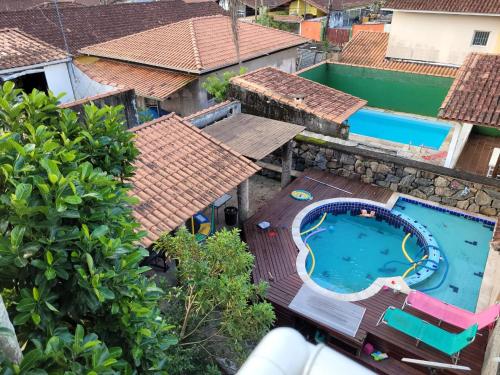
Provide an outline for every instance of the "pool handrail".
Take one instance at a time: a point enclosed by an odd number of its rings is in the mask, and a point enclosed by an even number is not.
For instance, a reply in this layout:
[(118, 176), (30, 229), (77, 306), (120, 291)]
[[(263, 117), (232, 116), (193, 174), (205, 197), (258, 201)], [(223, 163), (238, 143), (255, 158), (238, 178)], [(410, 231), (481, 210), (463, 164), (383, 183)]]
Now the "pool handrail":
[(413, 290), (406, 298), (402, 308), (403, 309), (408, 306), (419, 311), (438, 319), (440, 323), (444, 322), (459, 328), (465, 329), (473, 324), (477, 324), (479, 330), (492, 325), (499, 319), (500, 313), (500, 304), (496, 303), (480, 313), (473, 313), (442, 301), (434, 297), (428, 295), (420, 291)]

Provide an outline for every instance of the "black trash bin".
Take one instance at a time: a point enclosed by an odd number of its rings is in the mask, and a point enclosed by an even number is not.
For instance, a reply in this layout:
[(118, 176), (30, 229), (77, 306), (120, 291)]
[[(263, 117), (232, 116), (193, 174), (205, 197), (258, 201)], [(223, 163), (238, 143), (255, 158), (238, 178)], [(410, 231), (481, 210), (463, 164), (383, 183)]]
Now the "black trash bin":
[(234, 226), (237, 224), (237, 220), (238, 210), (236, 207), (232, 206), (229, 206), (224, 209), (225, 220), (225, 224), (229, 226)]

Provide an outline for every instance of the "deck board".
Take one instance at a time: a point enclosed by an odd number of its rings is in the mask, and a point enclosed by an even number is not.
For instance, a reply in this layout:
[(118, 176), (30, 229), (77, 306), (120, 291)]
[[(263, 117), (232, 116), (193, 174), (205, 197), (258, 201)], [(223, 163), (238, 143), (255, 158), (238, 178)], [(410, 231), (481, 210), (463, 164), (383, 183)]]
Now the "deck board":
[[(355, 303), (365, 307), (365, 315), (355, 338), (344, 336), (290, 310), (288, 306), (303, 283), (296, 271), (296, 258), (298, 250), (293, 241), (291, 231), (291, 225), (297, 213), (312, 202), (297, 201), (291, 198), (290, 193), (297, 188), (310, 191), (314, 197), (314, 201), (331, 198), (344, 197), (352, 197), (368, 199), (384, 203), (391, 197), (393, 191), (317, 171), (307, 171), (285, 188), (271, 201), (252, 216), (244, 225), (246, 240), (256, 259), (253, 274), (254, 282), (265, 281), (269, 283), (267, 298), (276, 307), (279, 314), (283, 311), (283, 321), (289, 321), (291, 316), (300, 317), (320, 327), (338, 340), (361, 347), (364, 342), (374, 342), (376, 346), (388, 352), (391, 357), (399, 360), (402, 356), (446, 363), (451, 363), (450, 357), (422, 344), (415, 346), (415, 340), (385, 325), (376, 325), (381, 314), (390, 306), (401, 307), (405, 298), (405, 294), (394, 294), (391, 290), (381, 291), (373, 297)], [(487, 342), (488, 333), (484, 331), (482, 336), (477, 336), (476, 341), (461, 353), (460, 364), (471, 367), (471, 374), (480, 374)], [(401, 365), (399, 361), (391, 361), (376, 370), (390, 374), (401, 374), (401, 369), (410, 365)], [(308, 179), (305, 177), (308, 176), (351, 192), (350, 195)], [(263, 220), (269, 221), (271, 225), (270, 231), (263, 231), (256, 226)], [(409, 310), (416, 315), (437, 324), (433, 319), (417, 312)], [(356, 359), (371, 365), (366, 356), (360, 356)], [(447, 330), (456, 331), (453, 327), (444, 325)]]

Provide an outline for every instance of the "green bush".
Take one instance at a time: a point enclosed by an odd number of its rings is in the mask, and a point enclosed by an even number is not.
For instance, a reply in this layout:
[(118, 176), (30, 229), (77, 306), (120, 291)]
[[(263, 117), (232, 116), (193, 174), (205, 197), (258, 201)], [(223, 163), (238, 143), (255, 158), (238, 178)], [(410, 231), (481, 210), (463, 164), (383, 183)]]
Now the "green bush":
[(271, 304), (263, 301), (267, 285), (263, 283), (253, 285), (251, 279), (254, 258), (247, 250), (247, 245), (239, 239), (239, 230), (223, 230), (208, 238), (204, 244), (200, 244), (183, 228), (175, 236), (165, 235), (160, 238), (156, 246), (157, 250), (165, 251), (169, 256), (177, 261), (177, 272), (178, 286), (170, 289), (166, 296), (165, 312), (171, 322), (175, 322), (175, 331), (179, 339), (179, 345), (171, 348), (167, 352), (171, 361), (176, 363), (176, 367), (171, 369), (171, 374), (204, 374), (213, 371), (214, 357), (225, 357), (236, 363), (241, 363), (247, 356), (251, 347), (268, 331), (275, 318)]
[[(55, 337), (59, 337), (60, 350), (67, 355), (85, 356), (65, 344), (59, 333), (65, 331), (79, 332), (78, 324), (85, 327), (94, 342), (100, 340), (92, 349), (106, 351), (106, 345), (121, 348), (128, 371), (151, 372), (162, 371), (167, 367), (163, 351), (177, 342), (159, 309), (159, 302), (164, 292), (143, 275), (149, 268), (139, 266), (147, 252), (137, 244), (142, 234), (137, 232), (138, 225), (132, 216), (131, 205), (136, 202), (128, 194), (130, 187), (125, 181), (133, 174), (133, 162), (138, 153), (132, 141), (133, 135), (124, 128), (121, 107), (98, 108), (94, 105), (85, 105), (85, 121), (80, 121), (74, 111), (58, 108), (58, 98), (35, 90), (29, 95), (15, 89), (8, 81), (0, 90), (0, 269), (0, 285), (21, 344), (27, 343), (26, 352), (41, 350), (46, 354), (47, 348), (53, 348)], [(53, 365), (71, 372), (70, 363), (56, 360)], [(118, 350), (113, 349), (111, 357), (117, 359)]]
[(214, 97), (217, 102), (221, 102), (227, 99), (227, 95), (229, 86), (230, 79), (236, 76), (244, 74), (247, 70), (245, 68), (241, 68), (239, 73), (233, 72), (231, 71), (222, 73), (222, 76), (214, 75), (209, 76), (205, 82), (203, 82), (202, 87), (209, 93)]

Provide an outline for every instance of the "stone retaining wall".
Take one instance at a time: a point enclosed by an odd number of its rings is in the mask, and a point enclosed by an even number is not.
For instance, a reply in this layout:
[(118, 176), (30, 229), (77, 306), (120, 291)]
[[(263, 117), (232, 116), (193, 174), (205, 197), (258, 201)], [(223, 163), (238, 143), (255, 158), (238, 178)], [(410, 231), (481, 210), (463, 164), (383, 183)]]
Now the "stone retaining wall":
[[(388, 161), (382, 154), (378, 157), (361, 155), (363, 150), (354, 153), (332, 148), (336, 145), (324, 146), (306, 142), (296, 142), (293, 151), (293, 169), (300, 171), (310, 168), (315, 168), (328, 171), (336, 175), (360, 180), (365, 183), (374, 184), (398, 192), (476, 213), (480, 213), (488, 216), (496, 216), (500, 214), (500, 189), (497, 187), (454, 177), (451, 169), (450, 174), (438, 173), (414, 166), (416, 162), (399, 158), (395, 161)], [(278, 154), (268, 156), (264, 161), (275, 164), (280, 164), (280, 155)], [(269, 175), (274, 172), (264, 172)], [(439, 166), (440, 170), (446, 169)], [(435, 165), (432, 169), (438, 169)], [(486, 178), (478, 178), (482, 181)]]

